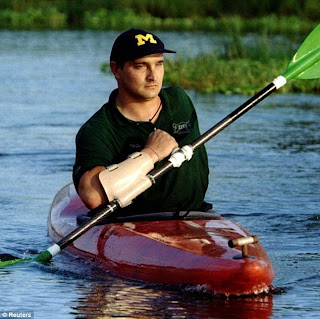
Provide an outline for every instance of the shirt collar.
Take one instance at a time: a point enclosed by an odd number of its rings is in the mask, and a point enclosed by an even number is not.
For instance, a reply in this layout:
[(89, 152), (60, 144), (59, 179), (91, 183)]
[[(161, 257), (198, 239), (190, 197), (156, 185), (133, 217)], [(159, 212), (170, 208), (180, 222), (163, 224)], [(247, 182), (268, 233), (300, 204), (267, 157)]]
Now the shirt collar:
[(168, 96), (165, 89), (161, 89), (159, 95), (161, 99), (162, 103), (162, 110), (158, 119), (155, 125), (151, 123), (147, 122), (137, 122), (130, 120), (123, 116), (117, 107), (116, 102), (116, 98), (118, 94), (118, 89), (116, 89), (111, 92), (107, 106), (108, 110), (116, 123), (120, 126), (137, 125), (137, 123), (141, 124), (145, 124), (155, 126), (161, 126), (161, 124), (172, 120), (173, 115), (177, 112), (176, 105), (170, 103)]

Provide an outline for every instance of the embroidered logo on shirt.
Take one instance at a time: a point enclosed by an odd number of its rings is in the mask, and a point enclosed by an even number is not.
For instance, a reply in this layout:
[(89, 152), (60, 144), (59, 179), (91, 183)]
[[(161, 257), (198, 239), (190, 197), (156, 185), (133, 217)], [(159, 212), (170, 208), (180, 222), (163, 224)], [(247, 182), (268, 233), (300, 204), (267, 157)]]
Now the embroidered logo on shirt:
[(185, 134), (189, 133), (191, 131), (192, 127), (190, 121), (186, 121), (188, 122), (173, 123), (172, 125), (173, 129), (173, 134), (179, 134), (177, 135)]

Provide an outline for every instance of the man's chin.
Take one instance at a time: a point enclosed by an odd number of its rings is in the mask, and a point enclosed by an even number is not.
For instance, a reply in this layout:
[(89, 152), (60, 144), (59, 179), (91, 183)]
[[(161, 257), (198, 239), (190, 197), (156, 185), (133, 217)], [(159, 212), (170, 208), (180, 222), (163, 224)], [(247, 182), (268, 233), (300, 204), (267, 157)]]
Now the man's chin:
[(158, 96), (160, 91), (158, 87), (157, 89), (148, 89), (144, 90), (143, 94), (142, 95), (147, 99), (152, 99)]

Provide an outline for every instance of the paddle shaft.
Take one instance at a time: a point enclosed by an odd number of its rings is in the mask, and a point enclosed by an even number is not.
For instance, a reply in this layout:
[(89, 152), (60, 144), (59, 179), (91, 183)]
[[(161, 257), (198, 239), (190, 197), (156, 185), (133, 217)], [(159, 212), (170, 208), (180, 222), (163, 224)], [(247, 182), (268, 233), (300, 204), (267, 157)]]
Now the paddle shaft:
[[(232, 112), (222, 120), (202, 135), (191, 144), (191, 147), (195, 150), (212, 138), (253, 107), (277, 89), (275, 84), (271, 83)], [(62, 239), (56, 244), (54, 246), (61, 250), (69, 245), (95, 225), (99, 224), (103, 219), (114, 212), (120, 206), (116, 200), (104, 207), (100, 207), (96, 209), (97, 211), (90, 220), (82, 224), (68, 235)], [(153, 170), (147, 175), (155, 184), (155, 180), (174, 167), (171, 161), (167, 161), (164, 165), (159, 168)], [(52, 257), (57, 253), (51, 253)]]
[[(318, 25), (306, 39), (299, 49), (285, 72), (239, 107), (232, 112), (209, 130), (203, 134), (184, 150), (184, 147), (177, 152), (181, 152), (178, 157), (182, 155), (185, 159), (181, 160), (180, 165), (183, 161), (188, 160), (193, 156), (187, 153), (191, 150), (191, 153), (216, 135), (272, 93), (278, 89), (291, 79), (300, 77), (304, 79), (320, 77), (319, 66), (320, 54), (319, 43), (320, 25)], [(56, 244), (56, 248), (63, 249), (91, 228), (99, 223), (105, 217), (109, 215), (113, 212), (120, 206), (117, 201), (113, 201), (104, 208), (100, 208), (92, 219), (80, 226)], [(154, 184), (155, 180), (174, 167), (180, 167), (174, 163), (170, 159), (162, 166), (153, 170), (147, 175)], [(55, 250), (55, 255), (59, 252)], [(49, 248), (49, 252), (52, 250)]]
[[(99, 207), (95, 209), (97, 212), (92, 218), (78, 227), (68, 235), (36, 257), (36, 260), (44, 262), (48, 261), (66, 247), (93, 227), (97, 225), (106, 217), (114, 212), (120, 206), (117, 201), (113, 201), (104, 207)], [(236, 109), (193, 142), (190, 146), (195, 150), (204, 144), (228, 126), (277, 89), (275, 84), (272, 82), (243, 104)], [(147, 175), (154, 184), (155, 180), (174, 167), (171, 161), (167, 161), (164, 165), (158, 168), (154, 169)], [(16, 259), (9, 262), (3, 262), (2, 265), (3, 266), (30, 259)]]
[(252, 108), (276, 90), (276, 87), (274, 83), (270, 83), (270, 84), (260, 91), (255, 95), (232, 112), (222, 120), (202, 135), (195, 141), (191, 145), (194, 150), (201, 146), (220, 132)]
[[(219, 122), (193, 142), (190, 146), (195, 150), (204, 144), (244, 114), (272, 93), (277, 90), (276, 85), (272, 82), (248, 100), (232, 112)], [(151, 171), (148, 175), (150, 179), (154, 181), (161, 176), (171, 169), (173, 167), (173, 163), (168, 161), (162, 166)]]
[(114, 201), (102, 208), (100, 207), (99, 207), (95, 209), (99, 212), (90, 219), (82, 224), (68, 235), (60, 240), (57, 244), (59, 246), (61, 250), (63, 249), (82, 235), (95, 225), (99, 224), (102, 220), (103, 219), (109, 215), (118, 208), (118, 205), (116, 201)]

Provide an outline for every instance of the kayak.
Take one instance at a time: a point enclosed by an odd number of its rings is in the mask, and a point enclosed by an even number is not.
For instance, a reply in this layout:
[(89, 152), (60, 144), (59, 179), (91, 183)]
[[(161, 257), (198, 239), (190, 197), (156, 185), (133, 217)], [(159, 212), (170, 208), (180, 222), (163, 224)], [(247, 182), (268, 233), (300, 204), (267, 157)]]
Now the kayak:
[[(240, 295), (257, 294), (269, 291), (274, 275), (272, 264), (267, 254), (259, 242), (246, 244), (238, 247), (235, 243), (237, 238), (253, 238), (251, 234), (244, 228), (232, 221), (222, 217), (212, 210), (207, 212), (184, 212), (174, 213), (168, 212), (121, 217), (93, 227), (64, 249), (68, 254), (91, 263), (108, 272), (132, 280), (136, 280), (154, 284), (175, 285), (182, 285), (225, 295)], [(77, 194), (73, 185), (69, 183), (59, 191), (53, 201), (48, 218), (49, 237), (56, 243), (78, 227), (82, 219), (89, 218), (86, 214), (88, 211)]]

